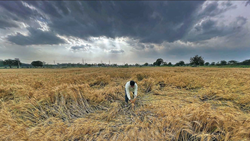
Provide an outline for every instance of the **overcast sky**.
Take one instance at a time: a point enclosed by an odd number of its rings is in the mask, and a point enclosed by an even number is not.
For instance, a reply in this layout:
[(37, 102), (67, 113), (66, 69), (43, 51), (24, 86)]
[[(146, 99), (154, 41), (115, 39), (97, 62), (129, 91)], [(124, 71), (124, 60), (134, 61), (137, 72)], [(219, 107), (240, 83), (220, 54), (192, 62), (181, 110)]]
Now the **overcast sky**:
[(9, 59), (20, 58), (21, 62), (31, 63), (34, 60), (40, 60), (49, 63), (69, 63), (75, 63), (82, 62), (82, 58), (87, 63), (110, 63), (108, 62), (120, 64), (129, 63), (129, 64), (138, 63), (142, 64), (146, 62), (153, 63), (157, 58), (161, 58), (165, 61), (175, 63), (182, 60), (188, 64), (190, 57), (197, 55), (202, 56), (206, 62), (215, 62), (223, 60), (227, 61), (232, 60), (242, 61), (250, 58), (250, 3), (246, 1), (140, 1), (133, 1), (129, 2), (121, 1), (96, 1), (92, 2), (88, 1), (15, 1), (9, 2), (0, 0), (0, 59)]

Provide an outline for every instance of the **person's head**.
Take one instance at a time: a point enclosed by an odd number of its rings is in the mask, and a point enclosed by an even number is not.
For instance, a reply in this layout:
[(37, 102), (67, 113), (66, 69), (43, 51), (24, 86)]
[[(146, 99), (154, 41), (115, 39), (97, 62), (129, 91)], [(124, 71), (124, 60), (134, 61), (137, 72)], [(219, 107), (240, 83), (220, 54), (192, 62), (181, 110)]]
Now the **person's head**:
[(134, 87), (135, 83), (132, 79), (130, 82), (130, 86), (133, 87)]

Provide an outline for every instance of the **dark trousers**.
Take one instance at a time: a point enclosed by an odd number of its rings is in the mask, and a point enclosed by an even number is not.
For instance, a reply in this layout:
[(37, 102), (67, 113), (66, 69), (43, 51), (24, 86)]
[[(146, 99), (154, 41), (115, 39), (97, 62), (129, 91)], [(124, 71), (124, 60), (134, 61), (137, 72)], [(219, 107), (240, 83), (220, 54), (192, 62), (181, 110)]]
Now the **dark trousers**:
[[(128, 103), (128, 99), (129, 100), (126, 94), (126, 88), (125, 91), (125, 102)], [(133, 93), (134, 95), (134, 92)], [(131, 97), (131, 96), (130, 95), (130, 97)]]

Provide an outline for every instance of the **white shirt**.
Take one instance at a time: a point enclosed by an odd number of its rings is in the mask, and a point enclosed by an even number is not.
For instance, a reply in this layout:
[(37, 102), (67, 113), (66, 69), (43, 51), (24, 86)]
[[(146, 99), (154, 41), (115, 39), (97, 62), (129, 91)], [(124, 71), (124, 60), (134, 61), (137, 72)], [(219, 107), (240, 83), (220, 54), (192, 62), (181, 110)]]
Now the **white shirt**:
[(137, 94), (138, 87), (136, 83), (135, 82), (134, 87), (131, 87), (130, 82), (129, 80), (125, 85), (126, 94), (129, 100), (131, 99), (130, 96), (130, 91), (134, 92), (134, 98), (136, 98)]

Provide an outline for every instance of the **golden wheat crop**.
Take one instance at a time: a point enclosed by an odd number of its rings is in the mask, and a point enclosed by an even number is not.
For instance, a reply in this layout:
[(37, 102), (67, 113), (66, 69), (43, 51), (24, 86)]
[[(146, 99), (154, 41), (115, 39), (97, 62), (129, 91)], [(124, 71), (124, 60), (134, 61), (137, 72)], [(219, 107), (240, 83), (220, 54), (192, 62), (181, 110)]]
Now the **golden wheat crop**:
[[(186, 140), (194, 141), (202, 140), (206, 141), (213, 140), (250, 140), (250, 69), (236, 68), (196, 68), (182, 67), (178, 68), (162, 67), (153, 67), (149, 68), (95, 68), (61, 69), (4, 69), (0, 70), (0, 140), (28, 140), (32, 141), (39, 140), (68, 140), (72, 141), (83, 140)], [(133, 106), (124, 107), (124, 85), (128, 80), (133, 80), (139, 85), (138, 98)]]

